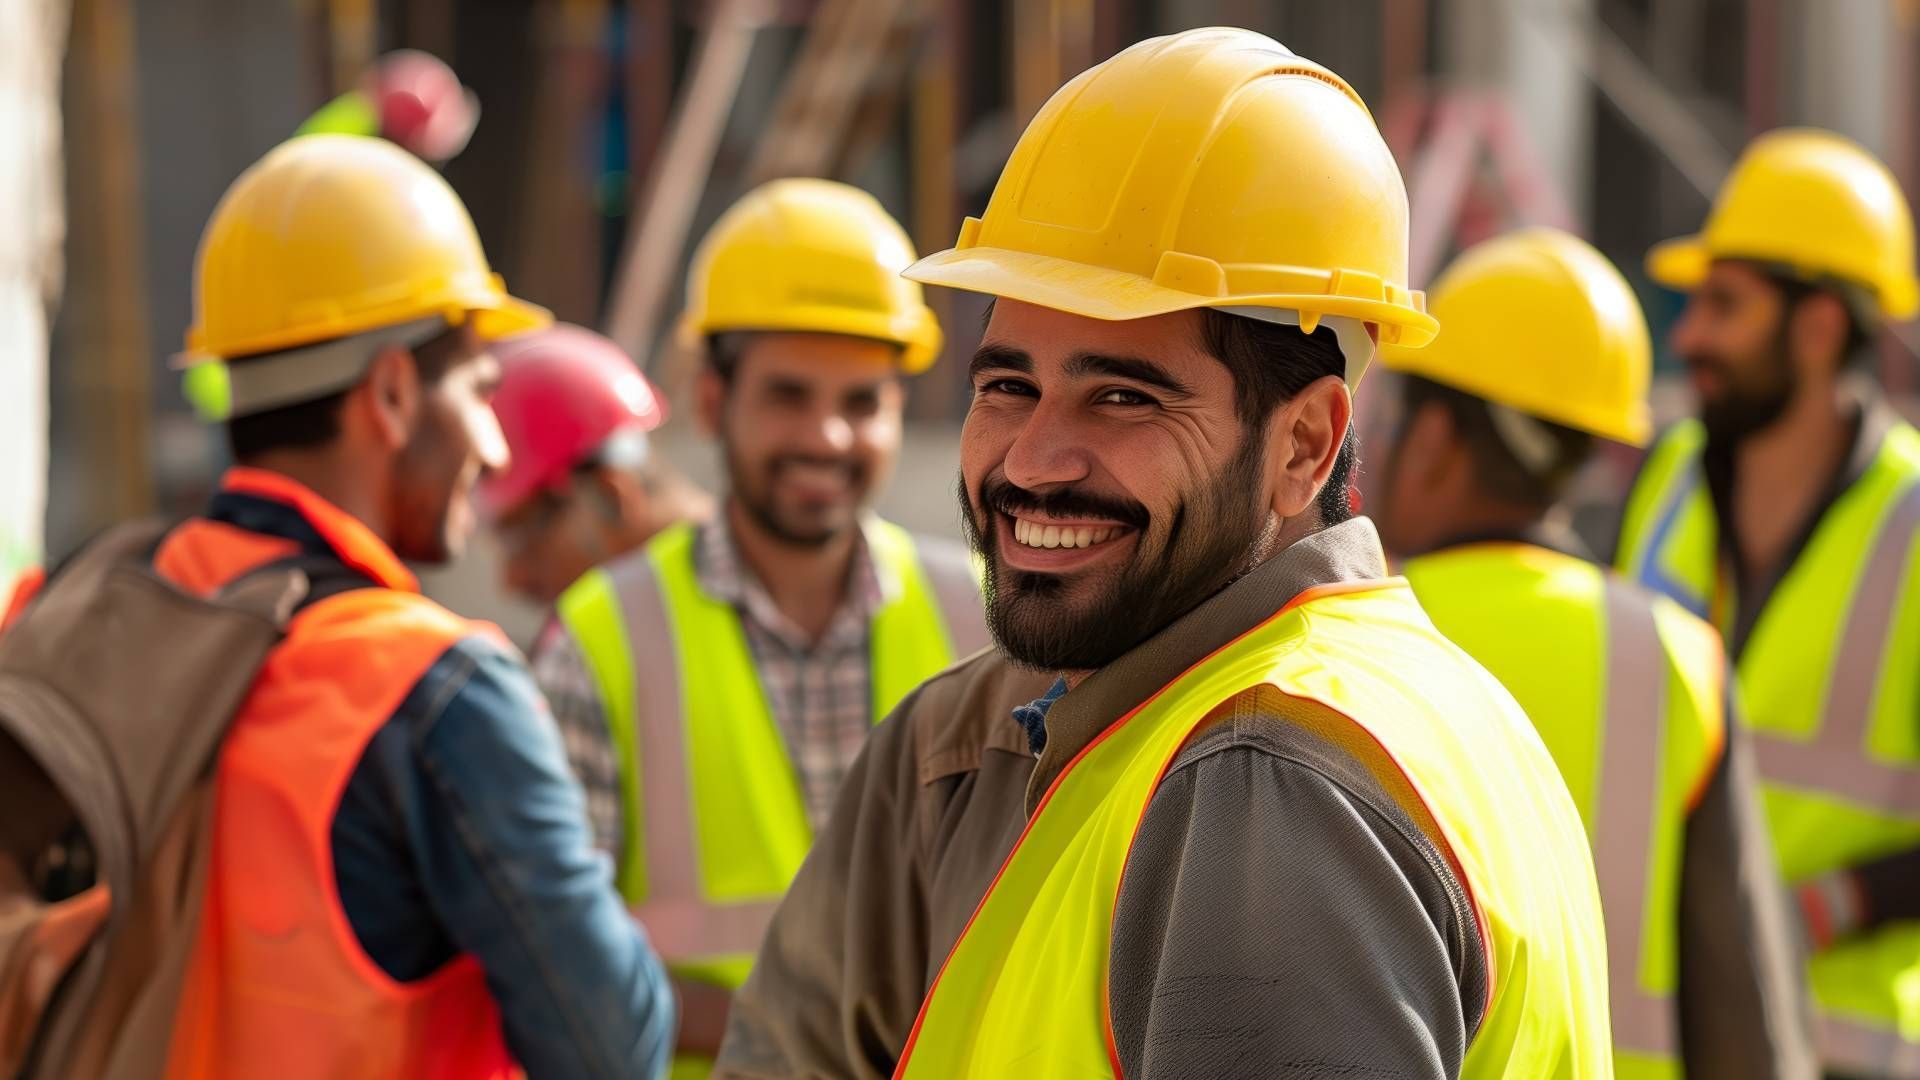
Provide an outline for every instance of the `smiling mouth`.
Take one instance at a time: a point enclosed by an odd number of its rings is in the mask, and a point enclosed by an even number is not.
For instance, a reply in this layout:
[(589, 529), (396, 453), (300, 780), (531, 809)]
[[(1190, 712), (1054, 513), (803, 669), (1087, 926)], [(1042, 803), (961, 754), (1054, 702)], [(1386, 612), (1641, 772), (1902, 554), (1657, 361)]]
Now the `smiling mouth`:
[(1057, 525), (1013, 517), (1013, 539), (1022, 546), (1039, 549), (1086, 548), (1102, 543), (1128, 531), (1125, 526), (1093, 526)]

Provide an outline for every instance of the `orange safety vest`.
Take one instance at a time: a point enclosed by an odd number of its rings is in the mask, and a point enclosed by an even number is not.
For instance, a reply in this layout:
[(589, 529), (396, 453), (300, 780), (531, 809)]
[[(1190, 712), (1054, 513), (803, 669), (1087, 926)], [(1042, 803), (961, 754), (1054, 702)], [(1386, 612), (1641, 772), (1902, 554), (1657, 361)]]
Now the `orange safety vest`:
[[(476, 633), (500, 639), (498, 629), (459, 618), (419, 594), (412, 575), (365, 526), (283, 476), (236, 468), (225, 488), (293, 504), (349, 564), (385, 587), (354, 590), (319, 601), (294, 617), (284, 640), (272, 651), (223, 745), (217, 768), (211, 863), (205, 908), (183, 986), (167, 1074), (174, 1078), (493, 1078), (513, 1075), (496, 1009), (477, 962), (460, 956), (425, 980), (401, 984), (388, 976), (364, 953), (339, 901), (332, 860), (331, 827), (343, 790), (368, 743), (443, 652)], [(156, 570), (188, 590), (209, 591), (287, 553), (289, 543), (213, 521), (193, 520), (173, 532), (155, 556)]]

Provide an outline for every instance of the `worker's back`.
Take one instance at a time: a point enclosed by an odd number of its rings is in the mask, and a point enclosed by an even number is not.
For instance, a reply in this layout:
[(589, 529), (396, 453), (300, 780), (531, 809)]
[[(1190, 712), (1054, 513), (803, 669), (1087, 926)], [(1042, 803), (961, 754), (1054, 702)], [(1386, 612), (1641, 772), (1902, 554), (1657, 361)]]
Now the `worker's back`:
[(1679, 1076), (1674, 996), (1678, 977), (1677, 921), (1685, 818), (1718, 759), (1724, 732), (1720, 647), (1715, 632), (1680, 608), (1577, 558), (1524, 543), (1481, 543), (1448, 548), (1410, 560), (1403, 569), (1436, 626), (1497, 676), (1526, 710), (1564, 777), (1592, 840), (1606, 920), (1616, 1071), (1622, 1077)]

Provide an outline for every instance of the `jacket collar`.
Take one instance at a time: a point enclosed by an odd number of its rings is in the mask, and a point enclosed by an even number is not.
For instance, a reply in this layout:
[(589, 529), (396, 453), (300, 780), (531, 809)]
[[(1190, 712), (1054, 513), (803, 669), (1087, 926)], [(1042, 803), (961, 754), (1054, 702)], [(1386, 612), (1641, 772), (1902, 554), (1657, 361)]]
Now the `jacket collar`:
[(1385, 578), (1388, 570), (1377, 532), (1370, 519), (1359, 517), (1321, 531), (1299, 541), (1211, 597), (1055, 701), (1045, 714), (1046, 741), (1028, 785), (1026, 803), (1029, 817), (1054, 780), (1076, 756), (1114, 722), (1196, 664), (1262, 622), (1306, 590), (1333, 583)]
[[(282, 473), (238, 465), (228, 470), (221, 482), (221, 494), (253, 497), (289, 508), (336, 557), (384, 588), (418, 593), (419, 581), (385, 542), (366, 525), (304, 485)], [(301, 539), (299, 528), (276, 528), (269, 522), (260, 527), (249, 521), (248, 527)]]

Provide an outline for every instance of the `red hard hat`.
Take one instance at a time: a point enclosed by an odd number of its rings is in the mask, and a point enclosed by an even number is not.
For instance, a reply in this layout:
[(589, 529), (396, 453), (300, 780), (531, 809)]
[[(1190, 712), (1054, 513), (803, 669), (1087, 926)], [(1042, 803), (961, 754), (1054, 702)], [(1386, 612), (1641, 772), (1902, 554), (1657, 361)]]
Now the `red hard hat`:
[(616, 433), (628, 429), (651, 431), (665, 421), (665, 403), (625, 352), (610, 340), (576, 325), (560, 324), (498, 342), (491, 349), (502, 365), (502, 377), (492, 403), (512, 455), (508, 468), (484, 477), (477, 492), (483, 513), (493, 518), (508, 512), (541, 490), (558, 486), (568, 474)]
[(373, 77), (383, 137), (436, 164), (452, 158), (464, 148), (478, 120), (478, 98), (462, 86), (453, 70), (438, 58), (419, 50), (403, 49), (381, 56)]

